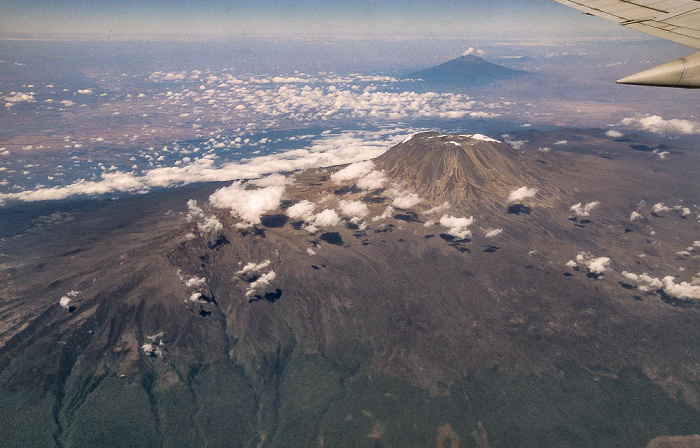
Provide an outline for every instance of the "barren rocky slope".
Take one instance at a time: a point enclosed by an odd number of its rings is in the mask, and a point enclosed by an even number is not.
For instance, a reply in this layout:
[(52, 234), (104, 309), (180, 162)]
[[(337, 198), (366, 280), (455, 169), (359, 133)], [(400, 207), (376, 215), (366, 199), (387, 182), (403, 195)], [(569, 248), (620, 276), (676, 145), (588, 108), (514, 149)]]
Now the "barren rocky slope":
[(688, 151), (666, 161), (630, 152), (614, 160), (570, 153), (524, 153), (480, 135), (445, 136), (426, 132), (412, 137), (371, 162), (289, 174), (233, 185), (207, 185), (100, 203), (87, 208), (62, 204), (33, 230), (2, 240), (0, 303), (0, 405), (2, 446), (438, 446), (486, 447), (603, 446), (642, 447), (656, 437), (700, 434), (700, 309), (696, 297), (699, 244), (697, 154)]

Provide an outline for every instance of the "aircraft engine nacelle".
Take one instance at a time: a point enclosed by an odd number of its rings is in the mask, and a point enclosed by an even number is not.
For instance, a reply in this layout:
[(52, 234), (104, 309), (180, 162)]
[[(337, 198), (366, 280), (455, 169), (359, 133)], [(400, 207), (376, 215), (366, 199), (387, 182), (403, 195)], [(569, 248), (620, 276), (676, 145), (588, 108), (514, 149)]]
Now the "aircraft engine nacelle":
[(617, 83), (622, 84), (668, 87), (693, 88), (700, 88), (700, 51), (688, 56), (638, 73), (618, 80)]

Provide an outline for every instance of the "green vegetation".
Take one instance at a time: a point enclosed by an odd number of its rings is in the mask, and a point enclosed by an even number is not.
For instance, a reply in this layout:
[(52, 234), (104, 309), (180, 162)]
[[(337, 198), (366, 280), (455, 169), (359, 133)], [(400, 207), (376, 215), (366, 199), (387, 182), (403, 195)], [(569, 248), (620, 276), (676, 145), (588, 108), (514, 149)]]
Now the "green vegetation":
[(150, 447), (158, 445), (158, 437), (156, 429), (156, 422), (151, 411), (148, 395), (139, 383), (132, 382), (114, 377), (106, 377), (86, 399), (75, 414), (70, 428), (67, 432), (65, 446), (74, 447)]
[[(325, 447), (434, 446), (441, 427), (457, 433), (460, 447), (479, 447), (474, 435), (481, 421), (491, 447), (548, 447), (642, 447), (654, 436), (700, 433), (700, 411), (665, 393), (638, 369), (628, 368), (616, 373), (587, 369), (573, 362), (561, 363), (558, 375), (524, 376), (513, 378), (495, 368), (470, 372), (451, 385), (441, 383), (437, 395), (403, 381), (363, 369), (351, 375), (326, 357), (301, 355), (295, 351), (288, 360), (265, 372), (269, 379), (251, 381), (240, 367), (225, 363), (207, 366), (192, 374), (186, 384), (173, 385), (153, 393), (151, 385), (107, 376), (79, 404), (60, 438), (64, 447), (251, 447), (264, 440), (264, 446), (281, 447), (319, 446), (321, 442)], [(52, 395), (41, 396), (6, 390), (0, 395), (0, 447), (56, 446)], [(444, 433), (443, 443), (448, 443), (452, 434)]]

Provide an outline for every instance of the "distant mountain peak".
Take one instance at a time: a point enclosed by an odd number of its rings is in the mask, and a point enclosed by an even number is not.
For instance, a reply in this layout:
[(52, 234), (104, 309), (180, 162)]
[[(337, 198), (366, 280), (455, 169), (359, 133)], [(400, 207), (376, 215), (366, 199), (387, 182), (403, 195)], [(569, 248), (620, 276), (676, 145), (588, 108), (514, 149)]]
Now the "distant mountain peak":
[(513, 69), (489, 62), (482, 58), (473, 54), (460, 56), (434, 67), (419, 71), (410, 74), (409, 77), (433, 83), (458, 85), (469, 84), (486, 84), (492, 82), (514, 78), (526, 74), (526, 72)]

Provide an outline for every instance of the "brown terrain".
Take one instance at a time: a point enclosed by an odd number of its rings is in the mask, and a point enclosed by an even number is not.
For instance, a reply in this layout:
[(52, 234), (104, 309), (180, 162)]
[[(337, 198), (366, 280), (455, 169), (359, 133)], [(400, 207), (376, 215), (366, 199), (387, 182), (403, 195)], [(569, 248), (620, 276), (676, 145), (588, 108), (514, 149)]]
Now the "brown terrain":
[[(213, 207), (207, 200), (220, 185), (206, 185), (101, 203), (93, 208), (57, 211), (28, 231), (0, 240), (0, 415), (9, 422), (0, 438), (3, 446), (437, 446), (503, 447), (518, 446), (696, 447), (700, 424), (700, 300), (667, 287), (643, 288), (621, 272), (671, 279), (691, 292), (700, 267), (700, 241), (698, 153), (681, 150), (666, 160), (630, 151), (612, 159), (571, 152), (523, 152), (479, 136), (420, 133), (375, 159), (373, 169), (385, 177), (381, 186), (362, 187), (362, 176), (338, 181), (339, 167), (287, 174), (282, 201), (253, 224), (245, 222), (240, 211)], [(317, 207), (301, 219), (289, 210), (304, 199)], [(342, 219), (328, 224), (311, 215), (325, 209), (337, 211)], [(571, 206), (598, 201), (586, 216), (576, 216)], [(513, 200), (512, 193), (530, 187), (532, 195)], [(210, 230), (203, 224), (213, 216), (222, 227)], [(400, 200), (411, 193), (421, 200), (410, 206)], [(245, 191), (264, 191), (265, 183), (248, 184)], [(185, 204), (195, 198), (201, 210)]]

